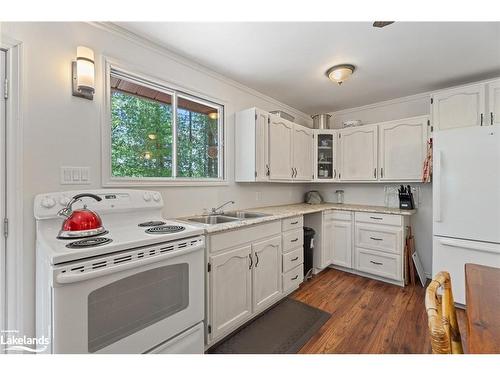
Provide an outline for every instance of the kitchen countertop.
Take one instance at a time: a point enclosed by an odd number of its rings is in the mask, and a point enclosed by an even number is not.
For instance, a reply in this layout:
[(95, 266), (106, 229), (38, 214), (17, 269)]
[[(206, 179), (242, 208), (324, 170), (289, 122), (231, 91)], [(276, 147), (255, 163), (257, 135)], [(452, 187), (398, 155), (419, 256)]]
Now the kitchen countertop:
[[(211, 225), (188, 222), (192, 225), (199, 225), (204, 227), (206, 233), (214, 233), (238, 228), (246, 226), (254, 225), (290, 217), (314, 213), (332, 209), (344, 211), (369, 212), (376, 213), (402, 215), (410, 216), (417, 212), (414, 210), (402, 210), (398, 208), (390, 208), (382, 206), (377, 206), (352, 204), (325, 203), (312, 205), (304, 203), (275, 206), (269, 206), (238, 210), (269, 214), (270, 216), (241, 220)], [(176, 219), (186, 221), (189, 217)]]

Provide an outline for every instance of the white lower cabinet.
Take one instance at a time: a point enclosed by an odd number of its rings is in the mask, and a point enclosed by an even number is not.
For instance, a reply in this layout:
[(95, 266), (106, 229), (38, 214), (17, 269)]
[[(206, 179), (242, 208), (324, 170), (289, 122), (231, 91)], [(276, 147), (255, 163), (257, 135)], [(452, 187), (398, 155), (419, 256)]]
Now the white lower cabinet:
[(332, 246), (332, 258), (331, 263), (337, 265), (349, 268), (353, 267), (352, 266), (352, 224), (350, 220), (349, 221), (333, 220), (331, 224), (331, 236), (333, 237), (331, 241)]
[(219, 336), (233, 329), (246, 320), (252, 313), (252, 273), (250, 265), (252, 249), (250, 245), (247, 245), (210, 257), (210, 282), (211, 332), (214, 337)]
[(254, 263), (252, 268), (253, 276), (253, 302), (254, 312), (260, 312), (274, 302), (281, 293), (281, 235), (270, 239), (252, 244), (253, 261)]
[(405, 227), (409, 225), (409, 216), (403, 215), (371, 213), (367, 212), (355, 212), (336, 210), (328, 210), (321, 213), (310, 214), (305, 216), (305, 226), (313, 228), (316, 232), (315, 238), (314, 261), (315, 274), (329, 266), (337, 267), (345, 271), (356, 273), (365, 276), (379, 279), (403, 286), (403, 256), (405, 237)]
[[(208, 235), (207, 299), (206, 319), (208, 336), (206, 341), (209, 346), (218, 341), (277, 302), (299, 286), (303, 279), (303, 262), (302, 245), (303, 241), (302, 216), (276, 221)], [(283, 250), (284, 237), (290, 242), (287, 252)], [(283, 270), (286, 263), (286, 271)]]

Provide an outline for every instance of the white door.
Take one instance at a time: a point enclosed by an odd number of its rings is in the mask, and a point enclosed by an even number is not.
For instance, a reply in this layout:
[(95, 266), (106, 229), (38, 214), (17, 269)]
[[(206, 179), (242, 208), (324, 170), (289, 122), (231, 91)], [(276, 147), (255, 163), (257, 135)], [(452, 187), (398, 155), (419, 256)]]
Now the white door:
[(275, 301), (281, 293), (281, 235), (270, 239), (252, 244), (253, 256), (253, 302), (254, 312), (258, 312), (263, 310)]
[(427, 116), (422, 116), (418, 117), (410, 118), (379, 124), (379, 180), (406, 181), (420, 181), (422, 176), (422, 168), (426, 156), (427, 144)]
[(210, 275), (210, 296), (211, 294), (210, 306), (211, 312), (210, 323), (212, 330), (212, 338), (216, 338), (231, 330), (249, 317), (252, 313), (252, 284), (251, 261), (251, 245), (239, 248), (217, 255), (210, 257), (211, 270)]
[(488, 84), (488, 88), (489, 102), (488, 110), (489, 114), (486, 123), (489, 125), (500, 125), (500, 80)]
[(485, 111), (485, 84), (475, 84), (451, 89), (438, 92), (432, 96), (432, 121), (435, 131), (456, 128), (476, 126), (481, 126), (486, 124)]
[(268, 145), (269, 145), (268, 139), (269, 135), (268, 128), (268, 113), (262, 110), (256, 109), (256, 122), (255, 126), (256, 134), (256, 148), (255, 152), (256, 164), (256, 181), (267, 181), (269, 178), (269, 163), (268, 156), (269, 149)]
[(434, 135), (433, 176), (433, 234), (443, 236), (500, 243), (500, 132), (498, 127), (488, 126), (474, 127), (438, 132)]
[(313, 130), (300, 125), (294, 124), (292, 154), (293, 152), (293, 168), (295, 168), (294, 180), (309, 181), (313, 179)]
[(466, 263), (472, 263), (495, 267), (500, 267), (500, 244), (495, 244), (483, 242), (462, 240), (435, 236), (433, 242), (433, 263), (432, 270), (433, 276), (442, 271), (446, 271), (450, 273), (452, 285), (452, 289), (455, 302), (465, 305), (465, 273), (464, 268)]
[(345, 181), (373, 181), (377, 180), (377, 135), (378, 125), (368, 125), (355, 128), (346, 129), (339, 131), (340, 172), (340, 180)]
[(333, 251), (332, 256), (332, 262), (333, 264), (349, 268), (352, 268), (352, 225), (350, 221), (344, 221), (334, 220), (331, 225), (332, 227), (332, 238), (333, 236), (332, 247)]
[[(6, 102), (4, 88), (5, 90), (4, 84), (7, 72), (6, 59), (6, 51), (0, 49), (0, 80), (1, 84), (0, 93), (0, 158), (0, 217), (2, 224), (6, 215), (6, 165), (5, 161), (6, 139)], [(5, 329), (6, 323), (6, 271), (5, 267), (6, 255), (6, 239), (2, 232), (0, 239), (0, 331)]]
[(292, 149), (293, 127), (293, 123), (270, 113), (269, 138), (269, 153), (270, 175), (270, 180), (292, 180)]

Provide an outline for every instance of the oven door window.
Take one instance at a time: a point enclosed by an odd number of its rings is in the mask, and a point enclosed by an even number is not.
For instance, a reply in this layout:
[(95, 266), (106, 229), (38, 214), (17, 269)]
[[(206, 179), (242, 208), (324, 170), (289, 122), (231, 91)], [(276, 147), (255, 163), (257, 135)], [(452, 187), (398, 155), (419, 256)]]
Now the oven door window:
[(96, 290), (89, 294), (88, 299), (88, 352), (93, 353), (126, 337), (187, 308), (189, 303), (189, 266), (186, 262), (152, 269), (121, 279)]

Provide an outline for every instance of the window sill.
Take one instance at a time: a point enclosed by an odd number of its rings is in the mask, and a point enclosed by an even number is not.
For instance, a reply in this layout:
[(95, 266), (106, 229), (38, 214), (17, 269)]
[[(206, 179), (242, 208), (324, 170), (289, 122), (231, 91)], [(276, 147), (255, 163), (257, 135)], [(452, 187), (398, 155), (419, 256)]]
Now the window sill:
[(199, 186), (226, 186), (230, 184), (227, 180), (219, 180), (201, 179), (197, 180), (193, 179), (188, 179), (184, 180), (182, 179), (170, 180), (172, 181), (161, 179), (163, 180), (152, 179), (110, 179), (102, 183), (102, 187), (173, 187), (180, 186), (178, 187)]

